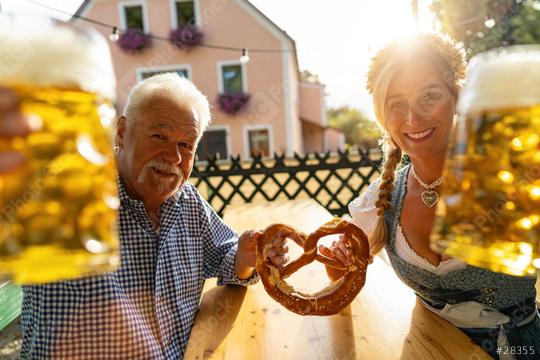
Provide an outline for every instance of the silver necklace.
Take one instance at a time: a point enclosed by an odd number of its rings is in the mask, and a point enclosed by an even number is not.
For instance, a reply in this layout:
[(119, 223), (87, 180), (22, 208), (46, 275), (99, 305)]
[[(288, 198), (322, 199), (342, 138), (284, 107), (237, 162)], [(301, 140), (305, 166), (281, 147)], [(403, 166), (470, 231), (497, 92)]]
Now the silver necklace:
[(424, 204), (430, 208), (432, 208), (437, 202), (439, 198), (438, 192), (431, 190), (439, 186), (443, 183), (443, 175), (434, 181), (430, 184), (427, 184), (421, 180), (414, 170), (414, 166), (411, 166), (411, 170), (412, 174), (415, 179), (425, 190), (421, 195), (421, 199)]

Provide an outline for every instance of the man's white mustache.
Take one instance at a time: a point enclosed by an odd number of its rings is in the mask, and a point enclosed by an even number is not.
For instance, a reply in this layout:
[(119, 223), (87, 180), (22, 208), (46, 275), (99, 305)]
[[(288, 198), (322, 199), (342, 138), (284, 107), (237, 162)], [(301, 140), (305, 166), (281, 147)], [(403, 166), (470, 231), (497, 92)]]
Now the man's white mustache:
[(146, 163), (141, 170), (139, 175), (137, 179), (140, 184), (144, 183), (150, 169), (154, 168), (160, 171), (167, 172), (165, 173), (175, 174), (178, 178), (171, 179), (159, 178), (159, 191), (162, 192), (164, 186), (172, 181), (181, 183), (185, 180), (185, 176), (181, 168), (177, 167), (165, 162), (156, 159), (152, 159)]
[(154, 159), (149, 161), (144, 165), (143, 171), (147, 171), (150, 168), (154, 168), (160, 171), (177, 175), (178, 176), (183, 176), (183, 173), (181, 169), (168, 163)]

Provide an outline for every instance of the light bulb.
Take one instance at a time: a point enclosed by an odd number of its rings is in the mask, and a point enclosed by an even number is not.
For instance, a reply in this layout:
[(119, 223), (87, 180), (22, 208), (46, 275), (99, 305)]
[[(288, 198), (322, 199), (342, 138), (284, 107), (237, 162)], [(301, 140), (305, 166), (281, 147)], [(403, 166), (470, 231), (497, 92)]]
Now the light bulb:
[(486, 27), (491, 29), (496, 23), (495, 20), (490, 18), (491, 19), (487, 19), (484, 24)]
[(242, 52), (242, 56), (240, 58), (240, 62), (244, 64), (248, 63), (250, 59), (248, 54), (248, 50), (247, 49), (243, 49)]
[(118, 30), (117, 27), (113, 27), (111, 34), (110, 33), (109, 38), (112, 42), (116, 42), (119, 38)]

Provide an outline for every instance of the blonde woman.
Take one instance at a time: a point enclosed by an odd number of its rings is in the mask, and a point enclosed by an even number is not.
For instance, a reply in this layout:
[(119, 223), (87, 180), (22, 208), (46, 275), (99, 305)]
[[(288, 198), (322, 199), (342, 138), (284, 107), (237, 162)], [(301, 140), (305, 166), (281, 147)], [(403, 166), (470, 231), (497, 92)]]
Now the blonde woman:
[[(498, 346), (515, 346), (514, 353), (527, 351), (526, 359), (540, 358), (540, 320), (535, 302), (535, 279), (509, 276), (478, 268), (434, 252), (429, 248), (429, 239), (438, 196), (421, 196), (428, 189), (437, 192), (442, 182), (443, 163), (458, 94), (466, 69), (463, 51), (447, 38), (430, 34), (422, 34), (403, 42), (392, 42), (381, 50), (371, 61), (367, 86), (373, 97), (377, 119), (385, 134), (383, 139), (384, 163), (381, 178), (369, 185), (367, 191), (348, 205), (353, 221), (368, 234), (372, 253), (376, 253), (385, 248), (392, 266), (397, 274), (419, 297), (423, 305), (460, 328), (496, 359)], [(342, 240), (334, 243), (330, 248), (321, 246), (320, 251), (325, 255), (336, 258), (346, 265), (350, 262), (348, 245)], [(411, 159), (410, 164), (399, 169), (403, 153)], [(329, 268), (328, 273), (332, 280), (341, 275)]]

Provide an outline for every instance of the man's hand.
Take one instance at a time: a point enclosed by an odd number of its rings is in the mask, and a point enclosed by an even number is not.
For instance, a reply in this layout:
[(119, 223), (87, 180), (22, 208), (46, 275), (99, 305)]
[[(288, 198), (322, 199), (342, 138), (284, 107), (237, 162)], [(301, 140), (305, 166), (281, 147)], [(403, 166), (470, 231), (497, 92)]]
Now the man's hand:
[[(20, 102), (18, 97), (13, 92), (6, 89), (0, 88), (0, 140), (17, 136), (25, 136), (31, 131), (26, 118), (20, 113)], [(0, 151), (0, 174), (10, 172), (15, 170), (24, 163), (24, 157), (19, 152), (11, 151)]]
[[(252, 276), (256, 263), (256, 246), (258, 238), (263, 234), (261, 231), (250, 230), (243, 233), (238, 240), (238, 248), (235, 260), (235, 274), (240, 279), (246, 279)], [(288, 256), (285, 254), (289, 251), (286, 245), (286, 239), (282, 238), (276, 238), (273, 243), (267, 254), (273, 264), (277, 266), (282, 266), (286, 264), (288, 260)]]

